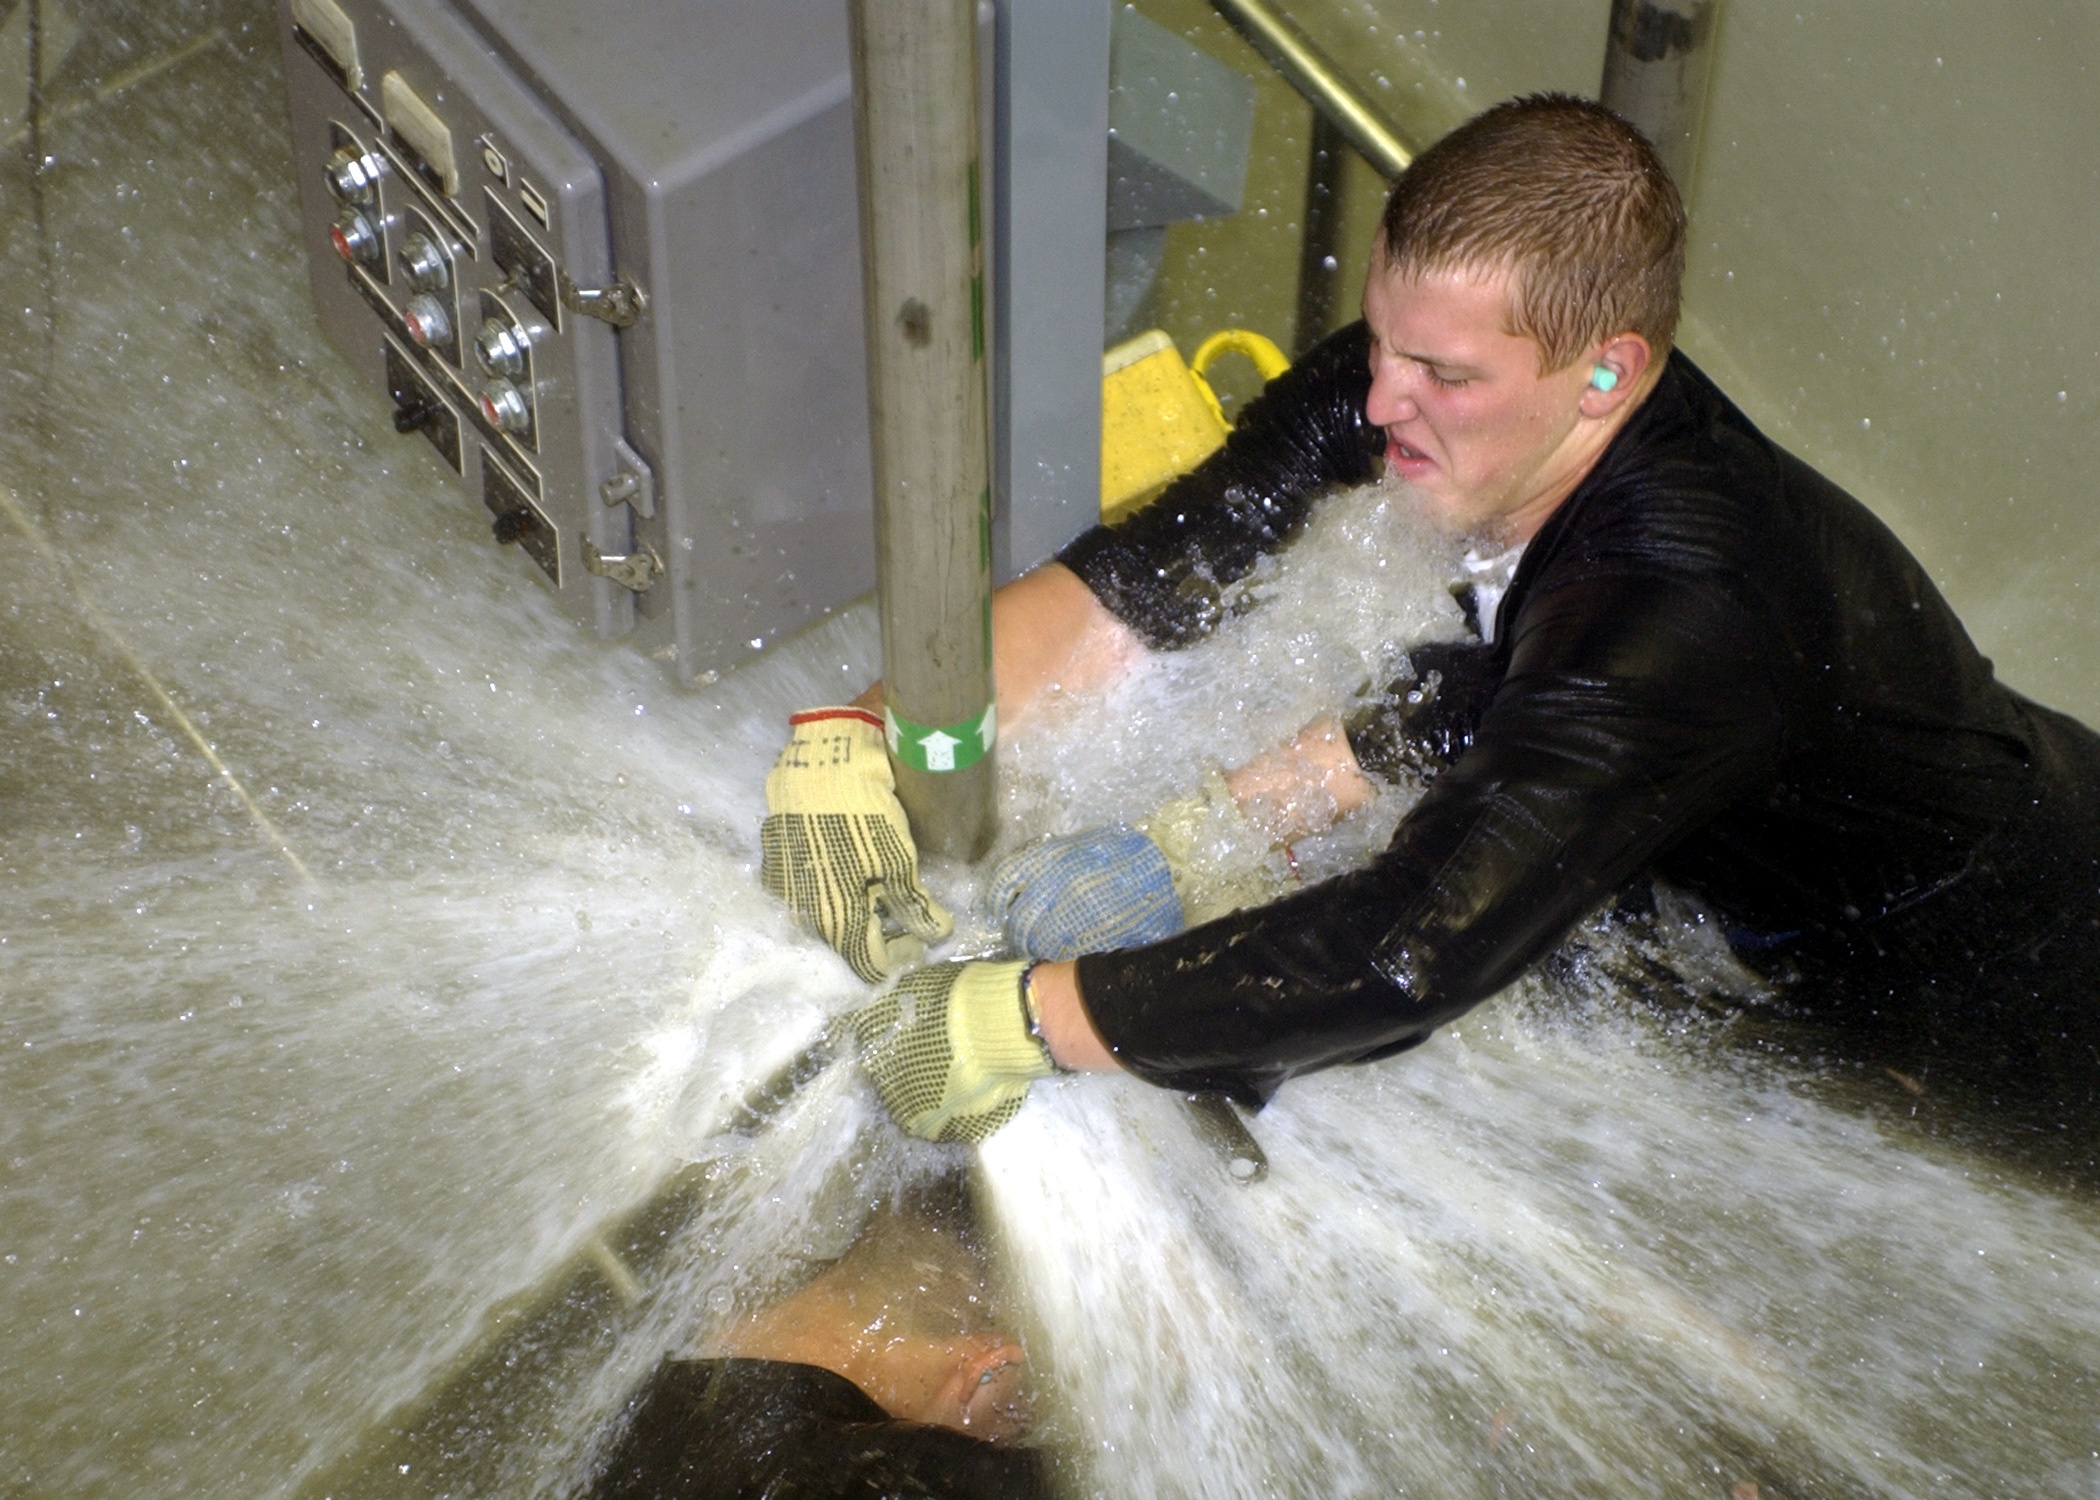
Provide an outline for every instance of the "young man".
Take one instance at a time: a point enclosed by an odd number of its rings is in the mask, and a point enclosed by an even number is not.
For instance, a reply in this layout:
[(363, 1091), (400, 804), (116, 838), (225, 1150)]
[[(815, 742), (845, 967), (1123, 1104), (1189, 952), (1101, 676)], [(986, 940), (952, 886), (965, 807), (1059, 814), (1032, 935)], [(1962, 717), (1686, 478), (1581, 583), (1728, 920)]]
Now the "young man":
[[(1456, 753), (1371, 867), (1160, 941), (1063, 963), (932, 965), (862, 1014), (871, 1070), (908, 1129), (970, 1140), (1004, 1122), (1032, 1076), (1060, 1068), (1123, 1067), (1161, 1085), (1263, 1100), (1295, 1072), (1399, 1052), (1501, 989), (1638, 871), (1656, 872), (1722, 912), (1740, 946), (1820, 978), (1819, 1003), (1852, 1019), (1965, 1037), (1957, 1051), (2008, 1076), (2041, 1071), (2057, 1099), (2090, 1100), (2100, 1037), (2100, 738), (2002, 687), (1917, 563), (1866, 509), (1768, 441), (1672, 346), (1683, 260), (1684, 214), (1666, 173), (1640, 136), (1594, 103), (1550, 95), (1498, 105), (1423, 154), (1393, 191), (1365, 291), (1365, 321), (1330, 338), (1251, 405), (1226, 448), (1122, 526), (1093, 530), (1012, 591), (998, 616), (1002, 721), (1049, 685), (1092, 686), (1136, 649), (1169, 649), (1207, 633), (1217, 618), (1216, 590), (1290, 539), (1321, 492), (1388, 474), (1430, 513), (1488, 548), (1522, 549), (1508, 588), (1433, 727)], [(1356, 717), (1321, 775), (1395, 774), (1416, 728), (1376, 712)], [(922, 1054), (932, 1026), (954, 1057), (937, 1088), (897, 1059)]]

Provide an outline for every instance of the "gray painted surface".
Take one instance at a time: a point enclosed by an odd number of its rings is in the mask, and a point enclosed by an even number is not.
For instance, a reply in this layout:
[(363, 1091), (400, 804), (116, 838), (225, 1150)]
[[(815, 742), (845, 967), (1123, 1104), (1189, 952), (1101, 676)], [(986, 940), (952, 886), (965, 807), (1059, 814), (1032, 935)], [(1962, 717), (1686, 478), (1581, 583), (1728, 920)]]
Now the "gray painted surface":
[(1024, 571), (1098, 520), (1100, 483), (1100, 368), (1106, 222), (1110, 8), (1107, 0), (1001, 0), (997, 25), (996, 212), (994, 282), (994, 436), (995, 564), (1002, 579)]
[(841, 102), (849, 85), (846, 14), (842, 0), (659, 0), (462, 0), (497, 46), (565, 107), (581, 129), (621, 166), (642, 181), (685, 181)]
[(1108, 167), (1108, 228), (1112, 231), (1155, 226), (1239, 212), (1245, 184), (1254, 108), (1254, 86), (1244, 76), (1135, 12), (1118, 11), (1114, 21), (1110, 81)]

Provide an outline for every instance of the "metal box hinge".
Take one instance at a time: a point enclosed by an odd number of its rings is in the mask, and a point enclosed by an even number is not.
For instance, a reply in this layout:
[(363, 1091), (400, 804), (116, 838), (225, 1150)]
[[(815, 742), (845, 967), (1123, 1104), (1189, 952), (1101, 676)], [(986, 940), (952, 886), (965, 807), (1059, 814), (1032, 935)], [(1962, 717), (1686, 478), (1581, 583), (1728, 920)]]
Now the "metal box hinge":
[(580, 538), (584, 569), (591, 575), (606, 579), (636, 594), (646, 593), (667, 570), (658, 553), (645, 542), (636, 541), (634, 551), (626, 554), (602, 554), (587, 536)]
[(563, 271), (559, 282), (561, 303), (573, 312), (599, 320), (615, 328), (626, 328), (636, 324), (646, 307), (647, 297), (639, 286), (624, 276), (616, 276), (609, 286), (593, 288), (580, 287)]

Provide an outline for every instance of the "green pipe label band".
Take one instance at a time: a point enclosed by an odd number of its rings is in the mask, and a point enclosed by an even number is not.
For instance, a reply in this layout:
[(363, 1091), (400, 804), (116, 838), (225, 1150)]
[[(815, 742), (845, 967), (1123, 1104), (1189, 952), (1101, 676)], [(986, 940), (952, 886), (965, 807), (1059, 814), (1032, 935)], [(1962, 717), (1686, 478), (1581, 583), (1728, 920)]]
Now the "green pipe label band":
[(891, 706), (885, 704), (884, 715), (887, 743), (892, 756), (900, 763), (922, 772), (941, 773), (963, 770), (984, 758), (996, 741), (995, 705), (988, 705), (980, 717), (949, 726), (925, 726), (899, 717)]

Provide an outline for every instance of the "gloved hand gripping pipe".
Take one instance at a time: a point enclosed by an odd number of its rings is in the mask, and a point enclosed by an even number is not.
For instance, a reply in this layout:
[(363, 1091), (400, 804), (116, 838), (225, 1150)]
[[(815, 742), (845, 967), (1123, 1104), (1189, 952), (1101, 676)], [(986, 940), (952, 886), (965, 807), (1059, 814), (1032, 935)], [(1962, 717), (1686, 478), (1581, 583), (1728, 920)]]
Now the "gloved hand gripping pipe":
[[(856, 1048), (849, 1016), (834, 1017), (810, 1043), (748, 1092), (717, 1134), (750, 1139), (762, 1134), (793, 1102), (806, 1087), (824, 1075), (842, 1057)], [(1262, 1180), (1270, 1169), (1266, 1154), (1231, 1102), (1220, 1095), (1191, 1094), (1184, 1096), (1191, 1124), (1198, 1136), (1216, 1150), (1230, 1179), (1243, 1187)]]

